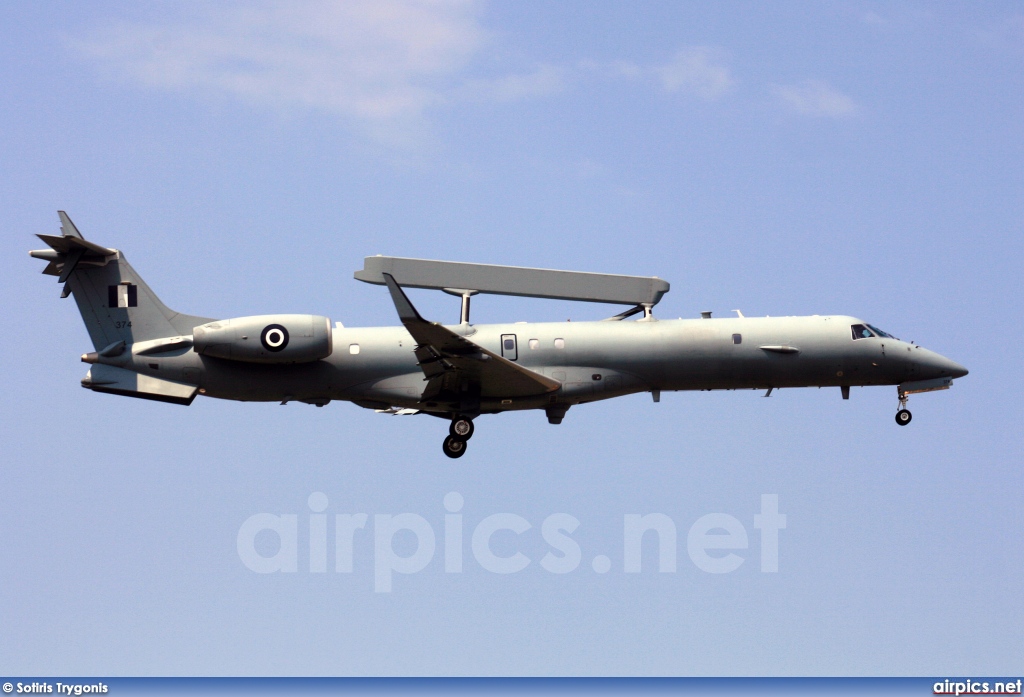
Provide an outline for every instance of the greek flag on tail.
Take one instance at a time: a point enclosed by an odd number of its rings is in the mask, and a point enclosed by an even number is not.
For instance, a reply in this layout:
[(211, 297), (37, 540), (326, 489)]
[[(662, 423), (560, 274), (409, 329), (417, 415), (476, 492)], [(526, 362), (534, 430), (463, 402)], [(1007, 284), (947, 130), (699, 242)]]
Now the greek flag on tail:
[(135, 307), (138, 305), (137, 298), (137, 286), (130, 283), (120, 283), (122, 284), (108, 286), (108, 307), (115, 308), (119, 308)]

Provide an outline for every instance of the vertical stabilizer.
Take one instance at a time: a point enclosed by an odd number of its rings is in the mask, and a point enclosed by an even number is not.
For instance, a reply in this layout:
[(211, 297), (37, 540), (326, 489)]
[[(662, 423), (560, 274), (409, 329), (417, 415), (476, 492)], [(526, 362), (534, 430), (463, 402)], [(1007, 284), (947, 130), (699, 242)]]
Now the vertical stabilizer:
[(130, 344), (134, 342), (183, 335), (191, 335), (193, 327), (210, 322), (211, 319), (180, 314), (166, 307), (127, 261), (120, 251), (103, 247), (85, 240), (65, 212), (60, 211), (61, 236), (37, 235), (52, 249), (29, 252), (33, 256), (50, 262), (42, 273), (57, 276), (65, 285), (63, 297), (73, 294), (94, 347), (98, 350), (120, 341)]
[(61, 232), (63, 237), (70, 237), (79, 239), (83, 239), (83, 238), (65, 211), (58, 211), (61, 223)]

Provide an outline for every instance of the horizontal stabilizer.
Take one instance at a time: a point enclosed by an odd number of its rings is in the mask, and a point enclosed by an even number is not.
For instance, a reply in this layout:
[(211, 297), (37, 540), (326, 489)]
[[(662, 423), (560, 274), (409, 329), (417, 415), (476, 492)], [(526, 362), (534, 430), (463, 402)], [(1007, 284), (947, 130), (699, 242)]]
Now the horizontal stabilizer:
[(107, 248), (88, 241), (78, 237), (71, 237), (37, 234), (35, 235), (48, 245), (59, 254), (67, 254), (74, 251), (83, 250), (86, 255), (96, 257), (105, 257), (116, 254), (116, 250)]
[(195, 398), (198, 388), (194, 386), (153, 377), (116, 367), (102, 364), (95, 364), (82, 381), (82, 386), (99, 392), (166, 402), (189, 406)]
[[(102, 266), (118, 254), (117, 250), (107, 248), (85, 240), (64, 211), (58, 211), (61, 222), (61, 236), (38, 234), (36, 235), (52, 249), (46, 250), (33, 250), (29, 252), (30, 256), (49, 262), (42, 274), (58, 276), (60, 283), (65, 283), (80, 263), (89, 266)], [(65, 287), (62, 297), (66, 297), (70, 292), (70, 287)]]
[(401, 280), (402, 286), (407, 287), (442, 290), (459, 294), (463, 291), (475, 291), (480, 293), (591, 302), (654, 306), (669, 289), (669, 283), (656, 277), (645, 277), (483, 264), (379, 256), (365, 257), (363, 269), (354, 273), (356, 280), (385, 286), (384, 274), (389, 274)]

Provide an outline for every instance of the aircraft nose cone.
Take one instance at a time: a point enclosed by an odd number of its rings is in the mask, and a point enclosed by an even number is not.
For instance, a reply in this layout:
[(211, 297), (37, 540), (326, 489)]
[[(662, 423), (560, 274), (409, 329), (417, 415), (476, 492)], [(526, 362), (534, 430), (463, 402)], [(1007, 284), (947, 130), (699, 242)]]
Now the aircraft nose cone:
[(963, 366), (953, 361), (949, 361), (950, 367), (951, 377), (955, 378), (959, 378), (968, 375), (969, 371)]
[(922, 379), (939, 378), (943, 377), (958, 378), (968, 375), (968, 369), (956, 362), (937, 353), (921, 348), (913, 350), (914, 361), (917, 365)]
[(936, 354), (935, 366), (944, 376), (948, 376), (954, 378), (959, 378), (967, 375), (969, 371), (965, 367), (954, 361), (943, 356)]

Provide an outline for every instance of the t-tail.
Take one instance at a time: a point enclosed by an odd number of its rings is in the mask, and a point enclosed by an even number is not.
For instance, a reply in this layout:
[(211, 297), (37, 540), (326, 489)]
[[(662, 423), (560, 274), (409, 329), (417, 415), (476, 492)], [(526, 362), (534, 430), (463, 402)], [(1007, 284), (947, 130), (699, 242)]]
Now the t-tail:
[(211, 321), (206, 318), (183, 315), (167, 308), (128, 262), (120, 251), (104, 247), (84, 239), (66, 213), (59, 210), (62, 235), (36, 235), (52, 249), (31, 251), (29, 255), (50, 262), (42, 273), (55, 276), (64, 284), (61, 297), (74, 297), (95, 349), (101, 351), (122, 341), (126, 344), (181, 335), (191, 335), (193, 327)]
[[(61, 235), (37, 235), (51, 249), (30, 251), (30, 256), (48, 261), (44, 274), (56, 276), (63, 285), (61, 297), (73, 296), (96, 352), (83, 357), (86, 362), (95, 363), (95, 356), (112, 358), (131, 353), (131, 347), (142, 343), (178, 345), (174, 337), (191, 337), (193, 328), (211, 321), (207, 318), (185, 315), (169, 309), (160, 300), (119, 251), (85, 240), (64, 211), (59, 211)], [(187, 398), (178, 383), (144, 375), (112, 365), (94, 365), (82, 385), (98, 391), (188, 404), (194, 395), (194, 388), (189, 388)]]

